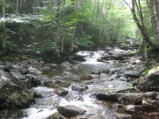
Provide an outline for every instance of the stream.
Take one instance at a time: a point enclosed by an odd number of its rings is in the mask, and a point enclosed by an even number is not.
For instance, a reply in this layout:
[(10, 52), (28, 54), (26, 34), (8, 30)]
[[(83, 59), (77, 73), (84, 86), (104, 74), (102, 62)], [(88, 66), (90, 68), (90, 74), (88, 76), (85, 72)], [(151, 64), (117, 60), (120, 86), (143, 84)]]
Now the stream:
[[(40, 96), (36, 98), (34, 103), (32, 103), (30, 107), (22, 110), (24, 116), (20, 119), (57, 119), (51, 116), (54, 115), (58, 112), (57, 107), (61, 106), (65, 106), (69, 105), (79, 107), (85, 110), (85, 113), (76, 116), (70, 119), (117, 119), (116, 115), (116, 109), (114, 104), (100, 100), (96, 99), (96, 94), (105, 93), (116, 93), (116, 92), (133, 88), (132, 84), (127, 82), (123, 75), (126, 70), (126, 67), (130, 67), (127, 59), (131, 57), (129, 56), (122, 60), (117, 60), (117, 55), (120, 59), (120, 55), (126, 54), (128, 51), (122, 50), (117, 48), (116, 48), (111, 52), (106, 52), (102, 50), (96, 51), (80, 51), (75, 54), (75, 56), (80, 56), (86, 61), (79, 61), (73, 64), (65, 63), (63, 67), (50, 70), (46, 73), (53, 79), (59, 78), (58, 79), (57, 83), (62, 81), (69, 82), (71, 85), (63, 86), (62, 89), (68, 93), (61, 96), (57, 94), (57, 89), (56, 89), (42, 85), (37, 87), (33, 87), (31, 90)], [(69, 78), (61, 79), (58, 77), (70, 77), (71, 74), (72, 78), (73, 79)], [(113, 52), (115, 54), (114, 59), (108, 57), (109, 55), (113, 56)], [(103, 57), (107, 58), (103, 60), (100, 59)], [(84, 79), (80, 78), (78, 77), (83, 77)], [(129, 51), (130, 52), (136, 52), (134, 51)]]

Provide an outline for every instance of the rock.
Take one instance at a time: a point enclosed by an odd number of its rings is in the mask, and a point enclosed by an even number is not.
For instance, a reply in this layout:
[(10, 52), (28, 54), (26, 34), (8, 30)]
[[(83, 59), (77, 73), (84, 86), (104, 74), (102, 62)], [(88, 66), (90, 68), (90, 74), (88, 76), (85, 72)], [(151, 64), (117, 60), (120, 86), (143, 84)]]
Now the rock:
[(125, 107), (125, 111), (130, 112), (132, 112), (139, 113), (143, 111), (143, 106), (141, 105), (126, 105)]
[(26, 77), (18, 72), (10, 71), (11, 76), (16, 79), (20, 80), (24, 80), (25, 78)]
[(122, 104), (126, 104), (127, 105), (131, 104), (136, 105), (141, 105), (142, 104), (142, 100), (145, 99), (155, 99), (157, 95), (155, 92), (150, 92), (146, 93), (118, 93), (118, 102), (120, 102)]
[(159, 104), (157, 100), (145, 99), (143, 101), (142, 99), (142, 104), (144, 108), (153, 109), (157, 109), (159, 105)]
[(118, 97), (117, 94), (113, 93), (106, 93), (108, 94), (104, 93), (106, 94), (98, 93), (100, 94), (96, 94), (96, 98), (100, 100), (109, 101), (111, 101), (116, 102)]
[(29, 73), (36, 75), (41, 75), (43, 73), (37, 69), (30, 66), (29, 69)]
[(48, 118), (46, 119), (59, 119), (59, 114), (60, 113), (56, 112), (53, 114)]
[(65, 89), (63, 88), (59, 88), (55, 90), (55, 93), (60, 96), (66, 96), (68, 93), (69, 92)]
[(23, 69), (23, 67), (18, 65), (9, 65), (9, 69), (10, 71), (14, 71), (21, 72)]
[(79, 78), (82, 80), (90, 80), (94, 78), (90, 75), (88, 74), (86, 75), (85, 75)]
[[(94, 115), (88, 118), (89, 119), (104, 119), (103, 116), (102, 116), (98, 114)], [(86, 119), (87, 119), (87, 118), (86, 117)]]
[(59, 88), (60, 86), (54, 82), (52, 81), (46, 81), (44, 82), (44, 86), (46, 86), (52, 88)]
[(12, 110), (0, 110), (0, 119), (18, 119), (22, 116), (22, 112), (18, 110), (14, 109)]
[(59, 65), (62, 67), (62, 68), (70, 70), (72, 66), (72, 64), (68, 62), (64, 62)]
[(79, 107), (77, 107), (73, 105), (67, 105), (65, 106), (61, 106), (57, 107), (58, 112), (64, 116), (69, 117), (71, 117), (83, 114), (87, 111)]
[(138, 78), (140, 76), (139, 71), (129, 71), (125, 72), (125, 74), (126, 77), (134, 78)]
[(149, 91), (159, 91), (159, 84), (158, 86), (159, 82), (159, 71), (154, 71), (156, 72), (147, 75), (143, 78), (140, 79), (138, 84), (138, 88), (142, 90)]
[(53, 68), (57, 68), (59, 66), (56, 64), (51, 63), (46, 65), (50, 66), (51, 70)]
[(132, 116), (128, 114), (127, 114), (118, 113), (114, 115), (118, 118), (116, 119), (132, 119)]
[(65, 118), (57, 112), (56, 112), (48, 118), (46, 119), (67, 119)]
[(3, 105), (5, 109), (5, 107), (9, 107), (13, 106), (22, 108), (24, 107), (28, 107), (30, 105), (34, 98), (34, 93), (27, 91), (20, 87), (12, 83), (9, 79), (5, 78), (2, 78), (1, 76), (0, 83), (0, 95), (1, 105), (3, 101), (4, 102)]
[(72, 83), (71, 88), (73, 91), (77, 91), (81, 92), (88, 89), (88, 86), (87, 86), (83, 84), (73, 84)]
[(4, 65), (0, 65), (0, 69), (3, 69), (4, 71), (5, 67)]
[(116, 111), (120, 113), (124, 113), (126, 111), (125, 106), (125, 105), (120, 104), (116, 104)]
[(141, 57), (137, 56), (134, 56), (130, 58), (129, 61), (130, 64), (137, 64), (141, 63), (141, 59), (140, 61)]
[(159, 119), (159, 112), (151, 112), (153, 113), (149, 113), (148, 117), (150, 117), (147, 119)]
[(111, 75), (119, 72), (120, 68), (111, 68), (109, 71), (110, 76)]
[(27, 74), (26, 77), (27, 78), (26, 81), (30, 82), (33, 87), (41, 85), (41, 81), (40, 81), (39, 77), (35, 76), (37, 75), (31, 74)]

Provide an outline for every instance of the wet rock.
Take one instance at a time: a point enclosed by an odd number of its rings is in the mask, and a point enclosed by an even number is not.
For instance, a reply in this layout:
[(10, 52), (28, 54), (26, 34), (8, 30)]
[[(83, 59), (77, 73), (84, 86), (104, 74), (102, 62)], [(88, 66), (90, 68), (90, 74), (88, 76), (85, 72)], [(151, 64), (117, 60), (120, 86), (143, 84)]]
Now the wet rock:
[(108, 74), (110, 70), (111, 69), (106, 69), (101, 72), (107, 74)]
[(18, 65), (9, 65), (8, 69), (9, 67), (9, 70), (14, 71), (21, 72), (23, 69), (23, 67)]
[(119, 92), (118, 97), (118, 102), (121, 102), (119, 103), (123, 104), (130, 105), (128, 104), (140, 105), (142, 104), (142, 100), (145, 99), (155, 99), (157, 95), (157, 94), (153, 92), (149, 92), (147, 93), (122, 93), (120, 94)]
[(159, 105), (159, 104), (157, 100), (145, 99), (143, 101), (142, 99), (142, 104), (144, 108), (153, 109), (157, 109)]
[(120, 113), (124, 113), (126, 111), (125, 106), (125, 105), (120, 104), (116, 104), (116, 111)]
[(5, 67), (4, 65), (0, 65), (0, 69), (3, 69), (4, 71)]
[(158, 86), (159, 82), (159, 71), (154, 71), (156, 72), (147, 75), (143, 78), (140, 79), (138, 84), (138, 88), (142, 90), (151, 91), (159, 91), (159, 84)]
[(152, 112), (154, 113), (149, 113), (148, 118), (149, 119), (159, 119), (159, 112)]
[(100, 94), (96, 94), (96, 98), (100, 100), (109, 101), (111, 101), (116, 102), (118, 97), (117, 94), (113, 93), (104, 93), (106, 94), (98, 93)]
[(126, 105), (125, 107), (125, 111), (130, 112), (132, 112), (139, 113), (143, 111), (143, 106), (141, 105)]
[(116, 115), (117, 119), (132, 119), (132, 116), (128, 114), (117, 113)]
[(72, 66), (73, 65), (69, 62), (64, 62), (59, 65), (62, 67), (62, 68), (70, 70)]
[(55, 93), (60, 96), (66, 96), (68, 94), (68, 90), (67, 90), (63, 88), (59, 88), (55, 90)]
[(130, 58), (129, 61), (130, 64), (137, 64), (141, 63), (141, 57), (139, 56), (134, 56)]
[(21, 80), (25, 79), (25, 76), (21, 74), (18, 72), (10, 71), (11, 76), (16, 79)]
[(42, 72), (35, 68), (30, 66), (29, 69), (29, 73), (32, 74), (37, 75), (41, 75), (42, 73)]
[(82, 80), (90, 80), (94, 78), (90, 75), (88, 74), (86, 75), (85, 75), (79, 78)]
[(41, 85), (41, 81), (40, 81), (39, 77), (35, 76), (37, 75), (31, 74), (27, 74), (26, 77), (26, 81), (30, 82), (32, 86), (32, 87)]
[(21, 111), (17, 110), (13, 109), (15, 110), (0, 110), (0, 119), (19, 119), (22, 115)]
[(138, 78), (140, 76), (139, 71), (129, 71), (125, 72), (125, 74), (126, 77), (134, 78)]
[(46, 81), (44, 82), (44, 86), (46, 86), (52, 88), (59, 88), (60, 86), (54, 82), (52, 81)]
[(60, 116), (59, 112), (56, 112), (48, 118), (46, 119), (67, 119), (65, 118), (61, 115)]
[(71, 117), (83, 114), (87, 111), (83, 109), (82, 108), (71, 105), (67, 105), (65, 106), (61, 106), (57, 107), (58, 112), (64, 116), (69, 117)]
[(92, 71), (91, 74), (101, 75), (100, 74), (102, 73), (99, 71)]
[(119, 72), (120, 68), (111, 68), (109, 71), (110, 76), (111, 75)]
[(88, 86), (87, 86), (83, 84), (73, 84), (72, 83), (71, 88), (73, 91), (77, 91), (81, 92), (88, 89)]
[[(88, 118), (89, 119), (104, 119), (103, 116), (102, 116), (98, 114), (94, 115)], [(86, 117), (86, 119), (87, 119), (87, 118)]]
[(12, 83), (9, 79), (5, 78), (2, 78), (1, 76), (0, 85), (0, 95), (1, 105), (3, 101), (4, 103), (4, 108), (7, 107), (13, 106), (22, 108), (23, 107), (28, 107), (30, 105), (34, 98), (34, 93), (32, 93), (28, 91), (27, 91), (20, 87)]

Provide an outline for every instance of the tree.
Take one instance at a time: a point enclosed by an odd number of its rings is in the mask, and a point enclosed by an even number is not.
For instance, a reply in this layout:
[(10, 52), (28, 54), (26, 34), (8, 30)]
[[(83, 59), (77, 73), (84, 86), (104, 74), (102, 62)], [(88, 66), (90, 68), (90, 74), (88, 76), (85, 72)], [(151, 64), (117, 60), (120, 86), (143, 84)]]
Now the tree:
[[(132, 7), (131, 5), (130, 7), (130, 4), (125, 0), (123, 0), (129, 7), (131, 11), (133, 18), (140, 31), (143, 38), (143, 44), (147, 44), (152, 47), (156, 49), (159, 49), (158, 46), (159, 45), (155, 45), (157, 44), (152, 42), (150, 32), (148, 31), (148, 27), (150, 27), (146, 24), (145, 24), (146, 22), (144, 17), (143, 16), (144, 12), (143, 9), (143, 5), (141, 4), (141, 0), (131, 0)], [(156, 8), (156, 13), (157, 15), (159, 11), (158, 10), (158, 2), (155, 0), (155, 2), (151, 2), (153, 1), (149, 2), (148, 1), (146, 2), (150, 5), (149, 6), (150, 11), (154, 13), (153, 8), (153, 3), (155, 4)], [(151, 21), (153, 27), (157, 26), (158, 22), (157, 18), (155, 21), (157, 22), (157, 24), (156, 22), (154, 26), (154, 19), (153, 17), (155, 16), (152, 16)], [(152, 15), (154, 15), (153, 13)], [(150, 19), (150, 16), (149, 17)]]
[(2, 9), (2, 13), (3, 23), (2, 27), (3, 25), (3, 33), (2, 46), (3, 53), (5, 56), (6, 52), (6, 26), (5, 21), (6, 23), (5, 15), (5, 11), (6, 1), (4, 0), (2, 2), (2, 7), (3, 5)]

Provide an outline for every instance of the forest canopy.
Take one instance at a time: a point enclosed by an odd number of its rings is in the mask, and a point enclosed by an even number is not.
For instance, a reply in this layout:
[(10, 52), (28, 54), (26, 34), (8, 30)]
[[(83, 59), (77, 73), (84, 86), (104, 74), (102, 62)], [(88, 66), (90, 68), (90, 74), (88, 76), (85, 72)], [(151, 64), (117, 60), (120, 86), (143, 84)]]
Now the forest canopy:
[(124, 44), (128, 40), (134, 40), (141, 43), (143, 38), (143, 44), (147, 44), (152, 47), (157, 48), (158, 44), (158, 26), (159, 20), (158, 15), (158, 0), (95, 0), (1, 0), (0, 7), (1, 8), (0, 31), (1, 32), (0, 37), (1, 50), (5, 53), (11, 51), (16, 52), (18, 51), (38, 53), (47, 53), (45, 52), (53, 53), (58, 55), (65, 52), (71, 52), (75, 51), (79, 49), (91, 49), (97, 47), (104, 47), (108, 45), (113, 45)]

